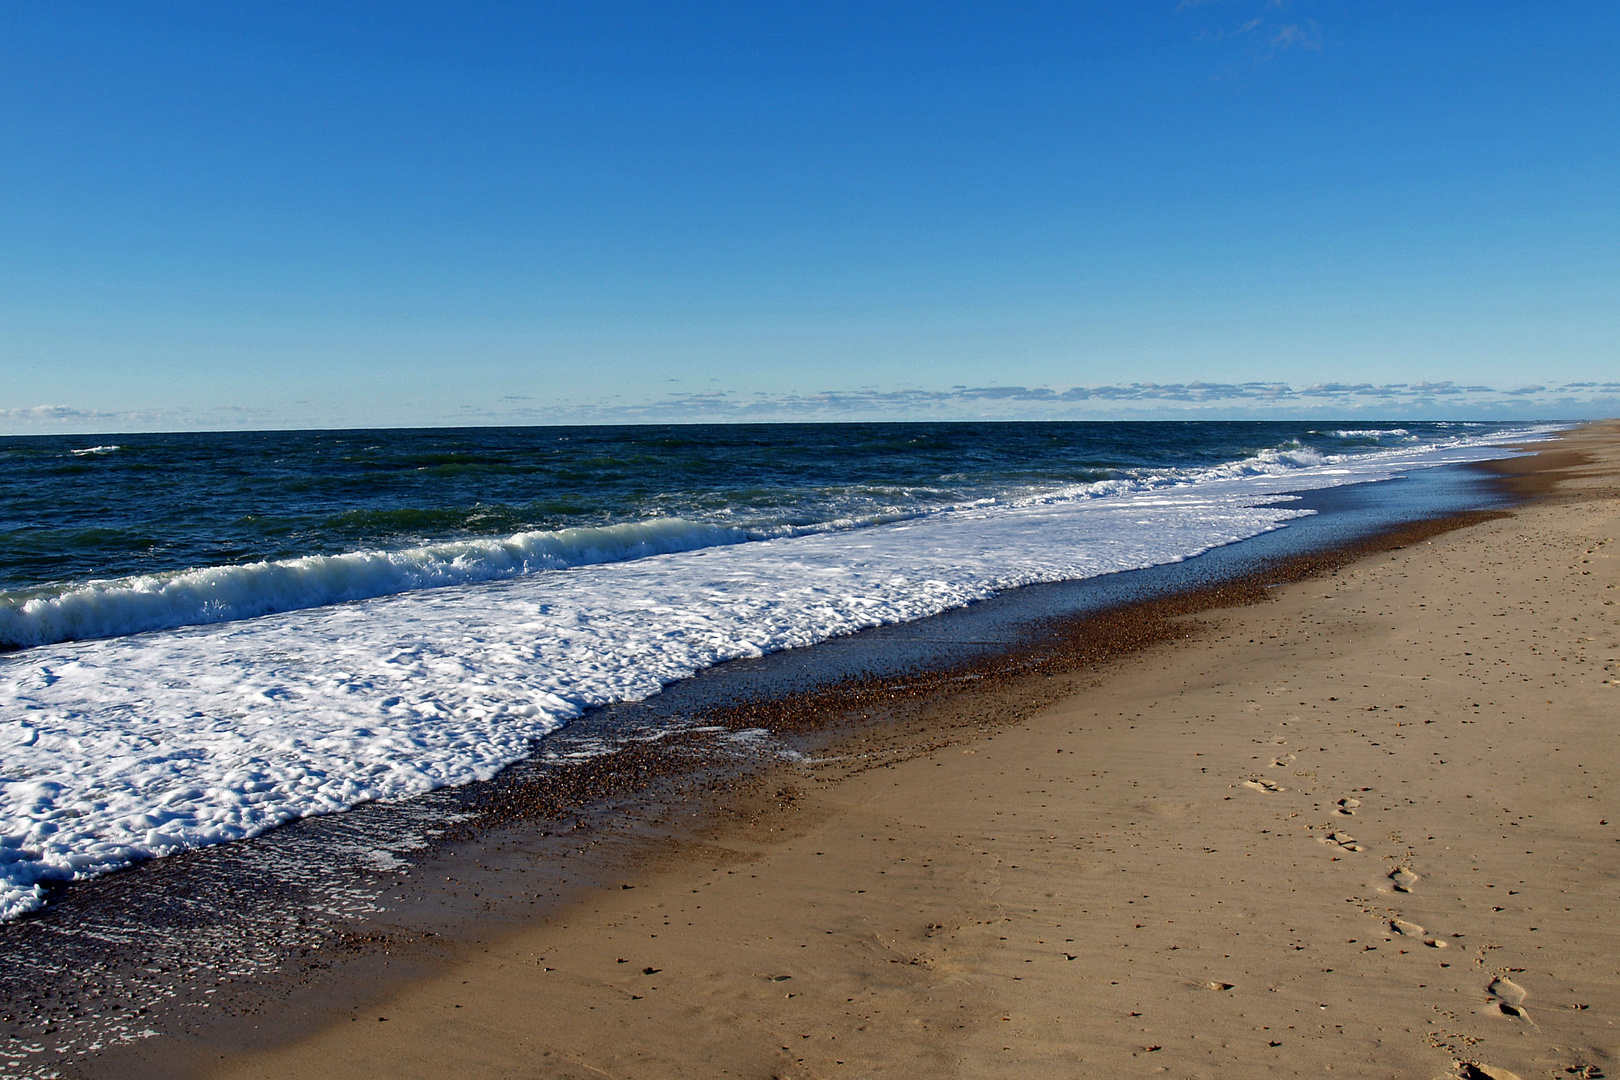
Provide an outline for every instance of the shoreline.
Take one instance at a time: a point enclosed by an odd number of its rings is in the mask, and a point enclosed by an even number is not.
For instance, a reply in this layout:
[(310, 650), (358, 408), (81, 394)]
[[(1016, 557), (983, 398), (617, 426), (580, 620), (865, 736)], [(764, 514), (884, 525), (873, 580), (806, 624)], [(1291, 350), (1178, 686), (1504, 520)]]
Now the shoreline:
[[(407, 985), (383, 1012), (338, 1020), (305, 1043), (223, 1064), (218, 1076), (428, 1075), (1241, 1074), (1242, 1069), (1355, 1075), (1598, 1075), (1616, 1052), (1613, 737), (1601, 669), (1615, 643), (1600, 591), (1615, 582), (1600, 541), (1613, 531), (1614, 424), (1574, 434), (1596, 465), (1584, 467), (1566, 453), (1563, 487), (1512, 516), (1436, 535), (1274, 590), (1270, 603), (1206, 610), (1204, 629), (1119, 657), (1106, 672), (1030, 676), (1001, 690), (1000, 721), (977, 726), (969, 715), (960, 742), (908, 743), (891, 728), (861, 763), (813, 758), (742, 794), (737, 818), (686, 853), (597, 894), (556, 920), (471, 950), (455, 970)], [(1595, 622), (1596, 645), (1528, 650), (1569, 619)], [(1034, 679), (1058, 680), (1050, 700), (1015, 704)], [(1520, 618), (1467, 628), (1511, 606)], [(1492, 588), (1459, 586), (1488, 571)]]
[[(1194, 600), (1186, 593), (1173, 600), (1158, 599), (1145, 603), (1171, 606), (1146, 616), (1139, 610), (1128, 621), (1131, 625), (1099, 630), (1095, 625), (1077, 642), (1055, 644), (1045, 670), (1015, 674), (1003, 672), (997, 677), (1006, 684), (987, 693), (981, 690), (972, 695), (1001, 714), (992, 721), (967, 717), (941, 732), (938, 715), (926, 716), (932, 708), (935, 713), (954, 680), (980, 680), (986, 672), (968, 673), (946, 669), (934, 678), (912, 679), (906, 700), (896, 703), (893, 681), (872, 680), (870, 700), (855, 702), (859, 709), (878, 710), (886, 714), (882, 728), (868, 726), (838, 737), (868, 756), (868, 766), (848, 771), (852, 777), (871, 772), (871, 760), (881, 760), (885, 768), (965, 739), (992, 738), (985, 732), (1002, 730), (1007, 724), (1017, 724), (1027, 714), (1078, 691), (1089, 693), (1095, 680), (1091, 667), (1105, 657), (1129, 656), (1144, 647), (1163, 649), (1152, 642), (1173, 640), (1183, 633), (1174, 627), (1193, 610), (1204, 610), (1235, 601), (1251, 602), (1265, 595), (1266, 587), (1276, 581), (1242, 583), (1227, 583), (1215, 590), (1216, 595)], [(724, 847), (734, 846), (720, 835), (728, 830), (739, 830), (743, 836), (763, 828), (767, 836), (773, 827), (759, 824), (768, 819), (803, 817), (806, 797), (796, 794), (783, 800), (776, 782), (758, 775), (744, 785), (746, 791), (731, 800), (730, 812), (720, 815), (720, 831), (696, 843), (694, 851), (719, 842)], [(616, 857), (622, 864), (626, 851), (599, 861), (596, 880), (574, 890), (571, 896), (554, 898), (553, 912), (566, 912), (600, 896), (600, 886), (617, 873), (634, 881), (638, 875), (667, 873), (673, 858), (661, 852), (669, 846), (670, 834), (645, 829), (639, 839), (641, 852), (631, 852), (628, 860), (644, 864), (626, 871), (614, 865)], [(104, 1068), (113, 1067), (113, 1074), (134, 1075), (125, 1071), (143, 1060), (155, 1070), (151, 1074), (162, 1074), (179, 1063), (176, 1058), (159, 1050), (158, 1044), (172, 1040), (157, 1040), (142, 1047), (113, 1049), (100, 1064), (85, 1060), (82, 1064), (92, 1075), (105, 1075)], [(802, 715), (821, 715), (823, 719), (802, 722), (800, 735), (814, 752), (814, 742), (825, 742), (826, 736), (813, 734), (823, 726), (828, 704), (783, 699), (773, 703), (769, 726), (778, 731), (793, 731), (795, 710)], [(717, 722), (710, 726), (732, 731), (751, 727), (761, 708), (756, 701), (732, 716), (720, 708), (704, 719)], [(443, 964), (442, 954), (419, 963), (416, 970), (405, 973), (374, 970), (378, 986), (395, 984), (425, 975), (431, 982), (433, 969)], [(519, 828), (535, 818), (535, 807), (509, 807), (511, 824)], [(510, 932), (515, 923), (508, 917), (496, 917), (485, 929), (500, 936)], [(1297, 577), (1307, 577), (1312, 572), (1322, 572), (1323, 555), (1319, 553), (1304, 560), (1318, 564), (1297, 566)], [(851, 686), (845, 683), (832, 692), (842, 703), (833, 703), (845, 713), (850, 712)], [(193, 1068), (201, 1068), (205, 1062), (195, 1054), (205, 1048), (207, 1042), (186, 1047), (168, 1046), (168, 1050), (188, 1050)], [(1026, 697), (1031, 679), (1053, 684), (1041, 688), (1040, 701), (1012, 700)], [(1118, 639), (1111, 645), (1101, 643), (1111, 632)], [(331, 1009), (333, 1002), (317, 1003), (310, 1007)], [(1399, 542), (1416, 543), (1423, 537), (1410, 536)], [(1065, 647), (1070, 651), (1067, 661), (1057, 657)], [(215, 1022), (242, 1027), (243, 1020)], [(1344, 561), (1342, 555), (1331, 555), (1326, 561)], [(504, 839), (496, 844), (484, 843), (484, 847), (504, 847)], [(1013, 666), (1028, 666), (1023, 655)], [(680, 865), (687, 856), (675, 856), (673, 862)], [(463, 944), (460, 952), (477, 951)], [(689, 798), (693, 793), (689, 788), (680, 798)], [(273, 1002), (264, 1011), (275, 1011)], [(394, 951), (384, 947), (383, 956)], [(816, 784), (826, 784), (824, 775)], [(902, 714), (897, 724), (894, 714)], [(307, 1015), (301, 1025), (309, 1025)], [(159, 1051), (155, 1056), (146, 1051)]]

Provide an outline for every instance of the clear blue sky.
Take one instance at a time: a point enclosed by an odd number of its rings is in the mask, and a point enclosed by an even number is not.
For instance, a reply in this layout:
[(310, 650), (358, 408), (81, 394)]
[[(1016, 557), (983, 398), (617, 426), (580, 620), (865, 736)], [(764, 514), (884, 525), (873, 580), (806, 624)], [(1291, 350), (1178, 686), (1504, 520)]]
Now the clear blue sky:
[(635, 419), (1177, 415), (1593, 415), (1620, 412), (1620, 8), (1608, 1), (1537, 4), (1218, 0), (1101, 4), (636, 4), (72, 3), (8, 3), (0, 43), (0, 431), (494, 423)]

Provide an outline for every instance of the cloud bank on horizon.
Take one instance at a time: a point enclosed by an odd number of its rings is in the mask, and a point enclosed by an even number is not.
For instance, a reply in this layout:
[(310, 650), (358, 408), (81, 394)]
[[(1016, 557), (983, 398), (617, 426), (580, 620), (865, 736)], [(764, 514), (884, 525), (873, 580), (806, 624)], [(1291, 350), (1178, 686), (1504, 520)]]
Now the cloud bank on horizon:
[[(1504, 389), (1447, 382), (1399, 384), (1315, 384), (1297, 388), (1285, 383), (1140, 383), (1084, 387), (958, 386), (945, 389), (861, 389), (773, 395), (762, 392), (742, 394), (721, 390), (670, 393), (660, 398), (631, 402), (615, 398), (588, 405), (540, 402), (533, 395), (507, 395), (499, 408), (479, 410), (466, 406), (429, 418), (423, 426), (832, 421), (845, 420), (1024, 420), (1365, 418), (1388, 419), (1587, 419), (1620, 414), (1620, 381), (1552, 385), (1533, 385)], [(242, 407), (219, 410), (92, 411), (63, 406), (0, 409), (0, 429), (9, 434), (71, 434), (283, 427), (285, 422), (269, 411)]]
[(1620, 68), (1611, 62), (1620, 5), (1574, 0), (1555, 19), (1514, 4), (1451, 10), (1345, 0), (1164, 0), (1150, 5), (830, 2), (803, 9), (630, 0), (613, 8), (494, 0), (381, 8), (344, 1), (153, 8), (120, 0), (15, 11), (0, 53), (0, 433), (651, 421), (1316, 416), (1577, 418), (1620, 411)]

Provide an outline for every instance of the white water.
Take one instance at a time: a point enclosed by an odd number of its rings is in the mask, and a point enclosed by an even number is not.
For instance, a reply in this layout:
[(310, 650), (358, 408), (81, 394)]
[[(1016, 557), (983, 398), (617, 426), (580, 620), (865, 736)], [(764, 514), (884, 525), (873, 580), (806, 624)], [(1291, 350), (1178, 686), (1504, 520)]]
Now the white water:
[(423, 589), (501, 579), (546, 570), (625, 560), (749, 540), (744, 531), (674, 519), (660, 520), (517, 534), (506, 538), (450, 542), (394, 551), (367, 551), (193, 569), (170, 573), (88, 582), (0, 607), (0, 642), (17, 648), (248, 618)]
[(1328, 432), (1331, 436), (1342, 438), (1359, 438), (1381, 440), (1397, 437), (1401, 437), (1411, 440), (1416, 440), (1406, 429), (1398, 428), (1378, 428), (1376, 429), (1341, 429)]
[(869, 528), (679, 550), (608, 563), (593, 559), (496, 581), (462, 578), (461, 583), (235, 621), (35, 648), (0, 659), (0, 918), (11, 918), (40, 904), (39, 882), (104, 872), (143, 858), (252, 835), (291, 819), (491, 776), (545, 735), (593, 704), (638, 699), (715, 662), (808, 644), (877, 624), (917, 619), (1018, 585), (1091, 576), (1171, 562), (1278, 527), (1301, 512), (1258, 506), (1285, 492), (1384, 478), (1415, 467), (1499, 456), (1500, 450), (1460, 447), (1383, 452), (1335, 460), (1283, 453), (1199, 473), (1096, 485), (1007, 505), (987, 504)]

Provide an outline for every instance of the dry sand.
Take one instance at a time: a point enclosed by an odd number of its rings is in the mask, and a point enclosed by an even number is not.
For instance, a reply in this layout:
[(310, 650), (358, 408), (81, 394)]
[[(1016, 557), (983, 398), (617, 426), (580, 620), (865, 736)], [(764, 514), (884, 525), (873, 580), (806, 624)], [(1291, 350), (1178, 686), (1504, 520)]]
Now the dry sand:
[(1188, 635), (1072, 679), (1072, 692), (1020, 722), (943, 746), (869, 742), (774, 776), (746, 821), (544, 923), (493, 944), (297, 1045), (220, 1065), (226, 1077), (1044, 1077), (1332, 1075), (1379, 1077), (1620, 1077), (1620, 579), (1619, 424), (1577, 432), (1541, 464), (1566, 467), (1555, 493), (1514, 513), (1276, 590), (1271, 603), (1204, 614)]

